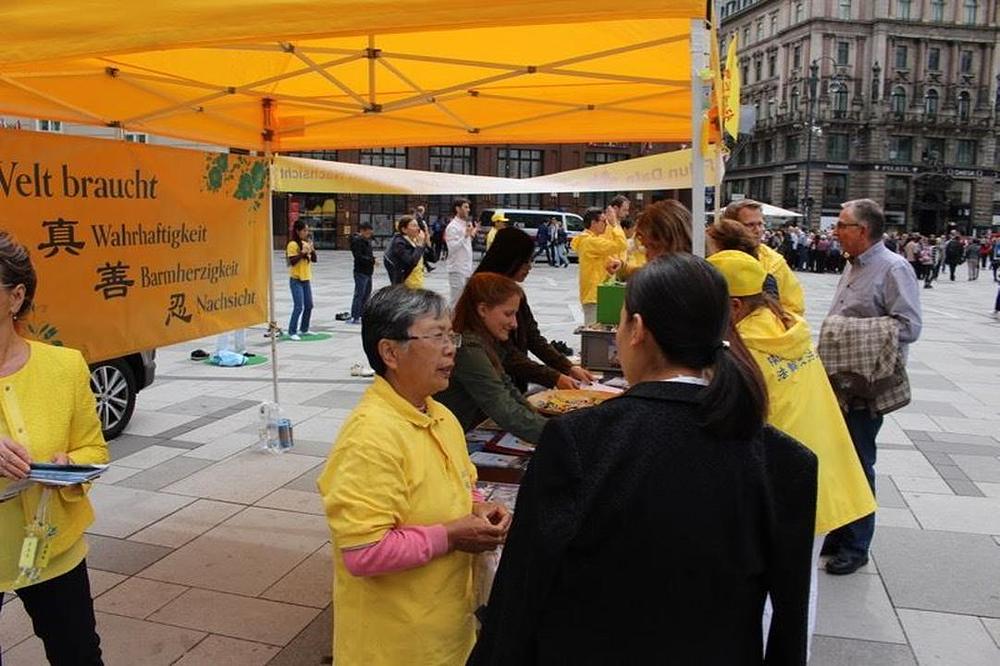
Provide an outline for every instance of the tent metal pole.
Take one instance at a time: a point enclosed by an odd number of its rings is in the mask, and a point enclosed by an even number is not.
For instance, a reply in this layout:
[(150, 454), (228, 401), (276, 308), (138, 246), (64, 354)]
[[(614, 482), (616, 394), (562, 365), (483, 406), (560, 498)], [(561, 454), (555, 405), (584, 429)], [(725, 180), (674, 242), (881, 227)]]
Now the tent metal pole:
[(264, 155), (267, 162), (267, 174), (265, 192), (265, 203), (268, 213), (268, 224), (264, 234), (267, 244), (266, 263), (268, 274), (268, 329), (271, 352), (271, 365), (273, 400), (275, 404), (279, 404), (277, 337), (278, 327), (276, 321), (276, 312), (273, 261), (273, 254), (271, 238), (273, 231), (272, 172), (273, 160), (272, 146), (273, 136), (273, 100), (265, 98), (262, 102), (263, 130), (262, 134), (264, 151)]
[(707, 32), (703, 19), (692, 19), (691, 24), (691, 79), (692, 107), (692, 163), (691, 167), (692, 183), (692, 251), (697, 256), (705, 256), (705, 167), (702, 143), (703, 118), (705, 110), (706, 88), (702, 78), (702, 72), (707, 67), (708, 53)]

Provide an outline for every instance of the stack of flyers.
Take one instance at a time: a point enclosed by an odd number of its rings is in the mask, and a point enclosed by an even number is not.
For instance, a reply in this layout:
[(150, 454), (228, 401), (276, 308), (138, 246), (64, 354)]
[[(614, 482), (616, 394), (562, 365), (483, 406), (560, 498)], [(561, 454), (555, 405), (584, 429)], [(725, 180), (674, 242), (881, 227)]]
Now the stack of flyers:
[(474, 465), (481, 467), (520, 469), (526, 468), (528, 458), (521, 456), (508, 455), (481, 451), (471, 454), (470, 458)]
[(28, 479), (35, 482), (56, 486), (70, 486), (90, 482), (101, 476), (106, 469), (108, 465), (65, 465), (41, 463), (31, 463)]
[(486, 445), (485, 450), (496, 453), (520, 456), (528, 456), (534, 453), (535, 449), (535, 445), (526, 442), (509, 433), (505, 433), (498, 437), (494, 436)]

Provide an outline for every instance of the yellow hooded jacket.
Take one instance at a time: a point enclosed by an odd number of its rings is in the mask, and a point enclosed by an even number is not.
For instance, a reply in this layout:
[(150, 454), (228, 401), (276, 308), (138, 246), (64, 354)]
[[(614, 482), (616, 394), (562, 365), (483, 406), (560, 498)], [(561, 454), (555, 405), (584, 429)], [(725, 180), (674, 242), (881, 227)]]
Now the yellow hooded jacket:
[(876, 503), (858, 459), (842, 414), (823, 365), (813, 346), (808, 325), (800, 316), (790, 314), (796, 322), (787, 330), (779, 318), (768, 308), (762, 306), (737, 324), (736, 328), (763, 373), (769, 394), (769, 409), (768, 422), (801, 442), (815, 453), (819, 461), (819, 477), (816, 522), (816, 534), (824, 534), (875, 511)]
[(579, 280), (580, 300), (582, 304), (597, 303), (597, 286), (608, 279), (606, 265), (608, 260), (621, 254), (627, 249), (627, 239), (620, 227), (609, 227), (602, 234), (596, 235), (588, 229), (572, 239), (571, 247), (579, 256)]
[(789, 266), (783, 255), (766, 245), (762, 244), (758, 248), (758, 258), (767, 273), (773, 276), (777, 282), (779, 299), (784, 309), (799, 316), (805, 316), (805, 304), (804, 293), (801, 285)]

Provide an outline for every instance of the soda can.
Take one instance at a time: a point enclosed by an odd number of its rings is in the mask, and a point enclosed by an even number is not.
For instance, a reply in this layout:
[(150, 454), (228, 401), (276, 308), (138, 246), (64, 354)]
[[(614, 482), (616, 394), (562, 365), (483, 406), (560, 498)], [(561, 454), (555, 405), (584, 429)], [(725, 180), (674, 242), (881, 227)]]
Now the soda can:
[(278, 419), (278, 425), (279, 447), (282, 450), (286, 450), (292, 448), (294, 444), (293, 437), (293, 428), (290, 419), (286, 418)]

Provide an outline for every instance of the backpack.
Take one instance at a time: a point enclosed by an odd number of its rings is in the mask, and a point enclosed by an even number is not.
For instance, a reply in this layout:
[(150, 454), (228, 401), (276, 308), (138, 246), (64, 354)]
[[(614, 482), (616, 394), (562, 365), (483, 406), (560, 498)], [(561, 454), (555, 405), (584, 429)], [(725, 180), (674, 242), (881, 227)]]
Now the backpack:
[(405, 281), (405, 277), (399, 267), (392, 261), (387, 252), (383, 256), (383, 263), (388, 275), (390, 282), (390, 284), (395, 285), (403, 283)]

